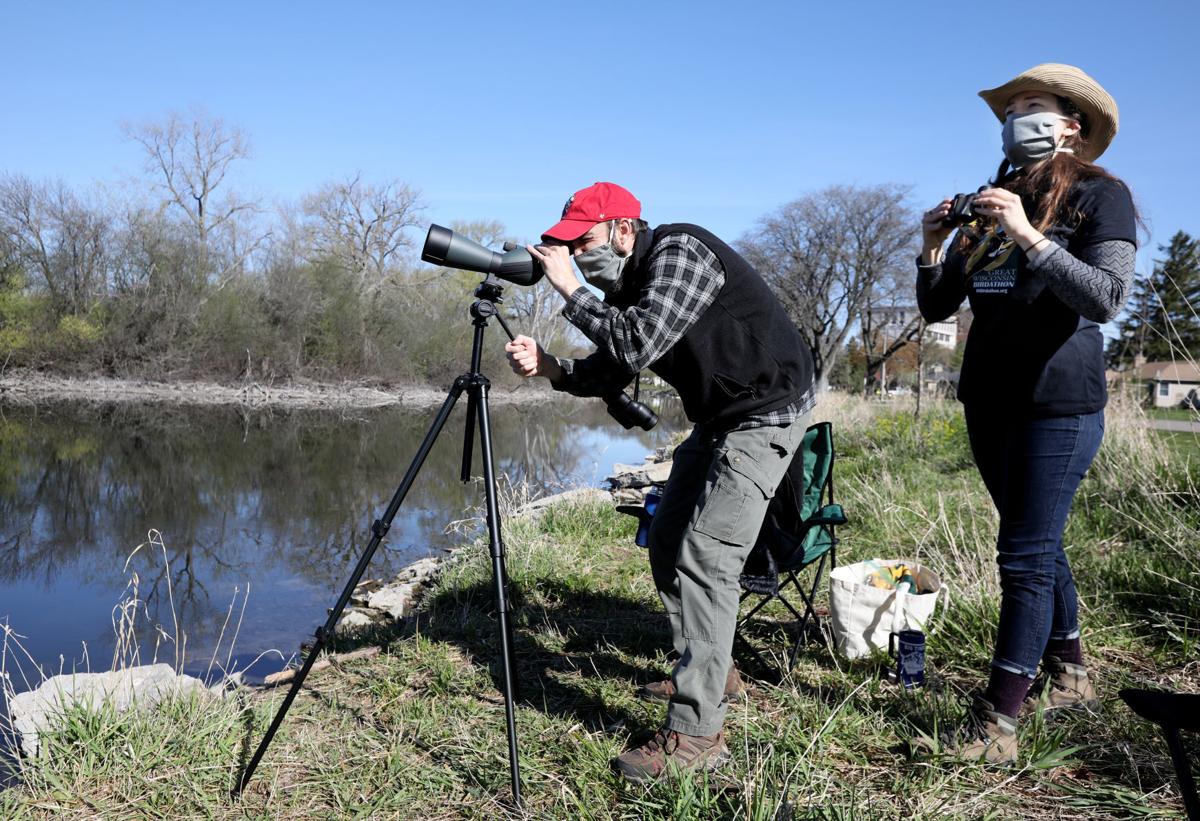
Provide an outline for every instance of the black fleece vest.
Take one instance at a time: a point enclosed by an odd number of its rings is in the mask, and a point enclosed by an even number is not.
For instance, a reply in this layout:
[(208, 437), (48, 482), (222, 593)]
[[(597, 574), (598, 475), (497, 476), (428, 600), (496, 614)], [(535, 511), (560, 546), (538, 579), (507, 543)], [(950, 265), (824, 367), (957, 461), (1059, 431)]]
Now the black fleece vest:
[(724, 285), (713, 303), (666, 353), (648, 367), (678, 391), (689, 421), (727, 430), (749, 416), (780, 409), (800, 398), (812, 385), (813, 357), (776, 297), (756, 271), (732, 248), (702, 227), (683, 223), (663, 225), (639, 236), (617, 292), (605, 298), (608, 303), (622, 309), (636, 305), (648, 277), (649, 263), (664, 236), (685, 233), (699, 240), (716, 255), (724, 269)]

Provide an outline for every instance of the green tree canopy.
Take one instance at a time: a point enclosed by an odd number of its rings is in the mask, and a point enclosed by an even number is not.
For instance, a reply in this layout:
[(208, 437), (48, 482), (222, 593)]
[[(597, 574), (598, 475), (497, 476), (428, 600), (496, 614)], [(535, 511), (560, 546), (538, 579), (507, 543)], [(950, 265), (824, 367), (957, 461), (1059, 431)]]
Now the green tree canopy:
[(1158, 246), (1165, 258), (1156, 260), (1152, 274), (1136, 281), (1130, 296), (1127, 314), (1120, 324), (1120, 337), (1111, 348), (1110, 361), (1115, 365), (1131, 363), (1139, 354), (1149, 361), (1158, 361), (1200, 358), (1200, 240), (1194, 239), (1183, 231), (1178, 231), (1167, 244)]

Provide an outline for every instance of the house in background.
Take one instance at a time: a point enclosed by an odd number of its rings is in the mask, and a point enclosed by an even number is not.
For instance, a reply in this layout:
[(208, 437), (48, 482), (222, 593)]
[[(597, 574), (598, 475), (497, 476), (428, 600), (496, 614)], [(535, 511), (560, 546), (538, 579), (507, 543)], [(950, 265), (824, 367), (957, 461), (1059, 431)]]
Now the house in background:
[(951, 399), (955, 397), (961, 371), (951, 369), (940, 363), (935, 363), (924, 371), (922, 376), (921, 391), (927, 396)]
[[(906, 328), (917, 318), (919, 312), (917, 306), (896, 306), (874, 309), (881, 320), (879, 325), (882, 339), (885, 344), (901, 336)], [(943, 321), (926, 324), (925, 341), (950, 349), (956, 346), (959, 332), (957, 315)]]
[(1179, 407), (1187, 400), (1200, 396), (1200, 366), (1190, 362), (1146, 362), (1135, 368), (1136, 377), (1144, 383), (1148, 392), (1149, 404), (1154, 407)]

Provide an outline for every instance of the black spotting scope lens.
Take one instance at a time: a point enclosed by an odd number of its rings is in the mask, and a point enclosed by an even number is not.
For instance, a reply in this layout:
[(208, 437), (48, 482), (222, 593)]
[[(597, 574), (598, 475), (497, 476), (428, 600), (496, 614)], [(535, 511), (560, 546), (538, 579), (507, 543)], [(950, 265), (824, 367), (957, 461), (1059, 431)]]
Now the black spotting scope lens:
[(544, 272), (541, 266), (524, 247), (516, 247), (503, 253), (499, 253), (469, 239), (455, 234), (451, 229), (431, 223), (421, 255), (422, 260), (436, 265), (493, 275), (519, 285), (533, 285), (542, 278)]

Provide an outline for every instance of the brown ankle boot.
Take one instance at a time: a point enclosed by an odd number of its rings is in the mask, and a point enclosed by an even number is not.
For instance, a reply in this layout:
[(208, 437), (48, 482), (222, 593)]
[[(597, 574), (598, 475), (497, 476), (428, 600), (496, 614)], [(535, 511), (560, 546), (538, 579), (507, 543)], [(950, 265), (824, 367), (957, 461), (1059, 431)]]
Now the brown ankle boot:
[[(669, 678), (663, 680), (642, 685), (638, 691), (638, 696), (643, 699), (652, 701), (669, 702), (676, 692), (673, 681)], [(731, 665), (727, 678), (724, 691), (725, 700), (732, 704), (739, 701), (749, 689), (741, 678), (736, 665)]]
[(1021, 716), (1033, 715), (1039, 707), (1045, 712), (1063, 709), (1084, 710), (1095, 712), (1099, 710), (1100, 702), (1085, 666), (1061, 661), (1050, 655), (1043, 661), (1044, 675), (1031, 689), (1022, 705)]
[(640, 783), (657, 779), (670, 768), (681, 770), (701, 769), (714, 770), (729, 760), (730, 755), (722, 730), (711, 736), (691, 736), (663, 728), (642, 746), (627, 751), (613, 760), (614, 767), (628, 780)]
[(956, 725), (945, 729), (935, 738), (922, 735), (910, 742), (911, 746), (921, 753), (967, 761), (994, 764), (1011, 764), (1017, 762), (1018, 744), (1016, 729), (1016, 719), (995, 711), (991, 703), (977, 696), (963, 720)]

